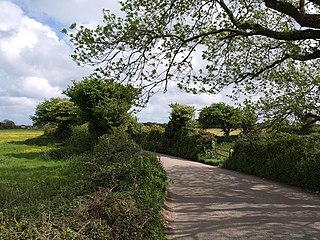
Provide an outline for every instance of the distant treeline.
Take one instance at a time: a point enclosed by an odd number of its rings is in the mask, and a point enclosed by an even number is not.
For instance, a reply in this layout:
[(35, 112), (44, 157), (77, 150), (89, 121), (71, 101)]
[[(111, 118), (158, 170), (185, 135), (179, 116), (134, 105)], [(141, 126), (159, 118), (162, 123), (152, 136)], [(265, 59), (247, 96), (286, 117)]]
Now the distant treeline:
[(14, 121), (7, 119), (6, 119), (1, 122), (0, 123), (0, 129), (32, 129), (36, 128), (34, 126), (26, 125), (16, 125)]

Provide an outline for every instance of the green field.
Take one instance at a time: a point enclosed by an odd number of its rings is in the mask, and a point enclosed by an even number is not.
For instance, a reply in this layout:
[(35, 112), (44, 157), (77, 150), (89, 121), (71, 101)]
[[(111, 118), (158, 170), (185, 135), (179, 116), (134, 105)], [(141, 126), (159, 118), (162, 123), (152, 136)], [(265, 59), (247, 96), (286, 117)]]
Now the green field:
[(9, 232), (11, 228), (20, 229), (18, 225), (32, 220), (30, 219), (39, 219), (39, 215), (43, 214), (43, 210), (48, 214), (58, 208), (63, 203), (74, 198), (76, 186), (74, 186), (76, 175), (71, 173), (69, 165), (71, 161), (65, 160), (52, 160), (46, 156), (46, 152), (55, 146), (51, 144), (36, 144), (29, 140), (43, 135), (43, 131), (27, 130), (9, 130), (7, 131), (0, 131), (0, 233), (0, 239), (4, 238), (5, 231)]
[[(215, 135), (216, 136), (224, 136), (224, 133), (222, 129), (220, 128), (212, 128), (208, 129), (205, 129), (205, 131), (209, 132)], [(236, 129), (238, 130), (234, 130), (230, 132), (230, 136), (238, 135), (242, 132), (241, 131), (240, 129)]]

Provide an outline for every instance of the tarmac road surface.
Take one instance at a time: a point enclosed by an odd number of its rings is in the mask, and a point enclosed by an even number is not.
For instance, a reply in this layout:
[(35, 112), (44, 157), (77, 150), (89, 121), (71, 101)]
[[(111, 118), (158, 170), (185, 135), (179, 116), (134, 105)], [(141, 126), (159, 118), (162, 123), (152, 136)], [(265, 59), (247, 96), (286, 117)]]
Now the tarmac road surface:
[(167, 220), (167, 239), (195, 240), (246, 239), (281, 239), (285, 240), (298, 239), (315, 240), (320, 238), (320, 195), (308, 193), (300, 189), (280, 184), (228, 170), (218, 168), (165, 155), (158, 155), (171, 181), (168, 198), (165, 207), (164, 214)]

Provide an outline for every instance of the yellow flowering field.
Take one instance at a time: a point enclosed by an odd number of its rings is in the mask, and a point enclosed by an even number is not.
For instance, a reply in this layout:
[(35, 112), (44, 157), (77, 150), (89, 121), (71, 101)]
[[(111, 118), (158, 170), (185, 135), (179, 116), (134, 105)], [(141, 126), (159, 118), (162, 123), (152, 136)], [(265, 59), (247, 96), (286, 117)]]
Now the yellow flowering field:
[(29, 130), (15, 129), (13, 130), (0, 130), (0, 143), (5, 143), (15, 141), (22, 141), (28, 139), (37, 137), (42, 135), (44, 131), (40, 130)]

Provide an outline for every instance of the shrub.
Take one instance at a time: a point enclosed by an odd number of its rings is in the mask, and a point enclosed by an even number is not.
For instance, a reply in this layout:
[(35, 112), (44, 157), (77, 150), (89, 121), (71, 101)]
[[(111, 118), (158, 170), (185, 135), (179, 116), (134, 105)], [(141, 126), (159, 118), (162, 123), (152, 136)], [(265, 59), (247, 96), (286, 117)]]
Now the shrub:
[(288, 134), (282, 134), (275, 137), (269, 136), (262, 136), (247, 138), (237, 141), (234, 148), (234, 152), (232, 157), (228, 159), (225, 163), (226, 168), (232, 169), (286, 183), (318, 191), (320, 190), (320, 134), (313, 134), (304, 136)]
[(157, 125), (146, 126), (142, 125), (139, 132), (134, 136), (134, 139), (143, 149), (148, 150), (154, 152), (163, 152), (164, 146), (163, 148), (165, 134), (165, 130), (166, 129), (161, 126)]
[(171, 112), (169, 117), (169, 121), (165, 129), (165, 136), (168, 138), (176, 138), (176, 137), (180, 138), (193, 135), (196, 131), (196, 127), (197, 123), (195, 120), (195, 107), (186, 105), (175, 103), (169, 105), (171, 108)]
[[(81, 165), (86, 179), (88, 192), (95, 190), (95, 193), (89, 195), (89, 197), (80, 197), (81, 207), (79, 210), (83, 222), (88, 222), (93, 223), (85, 230), (90, 232), (90, 235), (97, 234), (100, 236), (109, 235), (111, 239), (164, 239), (164, 226), (161, 213), (162, 208), (167, 189), (167, 180), (165, 172), (160, 162), (154, 155), (143, 152), (139, 146), (124, 132), (117, 131), (112, 134), (101, 136), (93, 150), (93, 153), (81, 156), (78, 161), (78, 167)], [(95, 223), (95, 219), (99, 219), (101, 225), (104, 226), (103, 230)], [(99, 233), (100, 230), (107, 233)]]
[(72, 156), (81, 154), (89, 151), (92, 150), (93, 146), (96, 141), (96, 138), (90, 133), (88, 128), (88, 124), (82, 124), (84, 125), (79, 125), (71, 127), (71, 133), (70, 135), (60, 147), (56, 148), (53, 149), (45, 153), (45, 157), (47, 158), (60, 159), (67, 158)]
[(85, 124), (81, 125), (73, 126), (71, 130), (72, 130), (71, 136), (70, 137), (67, 141), (68, 145), (73, 148), (76, 149), (84, 151), (92, 149), (92, 147), (95, 141), (95, 139), (89, 131), (88, 124)]
[(217, 142), (218, 144), (225, 143), (232, 143), (236, 141), (238, 138), (239, 140), (239, 135), (233, 135), (229, 136), (216, 136)]
[(73, 86), (69, 86), (64, 92), (70, 99), (73, 102), (78, 106), (80, 121), (89, 123), (89, 129), (92, 134), (98, 137), (106, 133), (111, 133), (113, 128), (123, 128), (129, 125), (132, 118), (130, 111), (131, 108), (136, 105), (136, 102), (140, 95), (139, 90), (130, 85), (124, 85), (111, 80), (102, 80), (91, 78), (86, 78), (79, 82), (73, 81)]
[(146, 150), (153, 151), (161, 153), (169, 154), (185, 158), (198, 161), (204, 158), (212, 158), (214, 150), (215, 136), (208, 132), (199, 130), (196, 134), (190, 135), (186, 135), (182, 137), (176, 136), (167, 137), (163, 127), (156, 125), (149, 127), (145, 127), (141, 129), (140, 134), (136, 135), (135, 140), (142, 148)]

